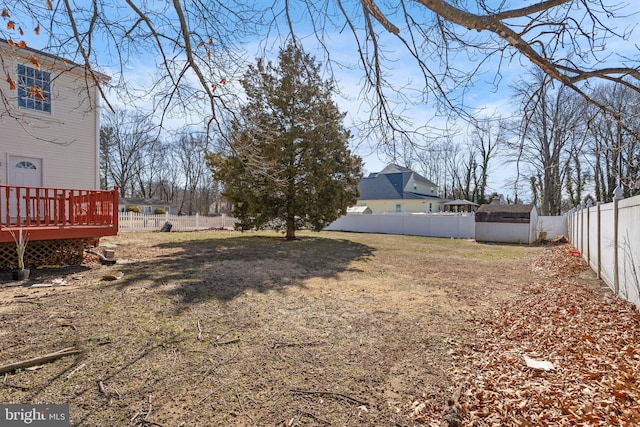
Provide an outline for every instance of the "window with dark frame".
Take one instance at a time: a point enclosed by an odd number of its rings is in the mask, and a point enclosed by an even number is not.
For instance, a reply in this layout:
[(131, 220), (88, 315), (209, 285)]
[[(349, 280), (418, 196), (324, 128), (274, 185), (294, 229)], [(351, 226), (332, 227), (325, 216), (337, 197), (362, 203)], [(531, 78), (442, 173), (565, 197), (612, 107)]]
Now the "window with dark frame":
[(18, 66), (18, 83), (17, 87), (18, 93), (18, 107), (42, 112), (51, 113), (51, 101), (50, 78), (50, 73), (31, 67), (20, 64)]

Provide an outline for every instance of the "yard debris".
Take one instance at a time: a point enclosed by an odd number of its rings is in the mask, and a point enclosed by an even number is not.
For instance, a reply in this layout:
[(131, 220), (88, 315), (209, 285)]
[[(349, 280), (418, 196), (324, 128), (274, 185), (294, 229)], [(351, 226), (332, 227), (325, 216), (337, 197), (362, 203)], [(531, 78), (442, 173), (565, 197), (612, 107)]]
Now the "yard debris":
[(530, 358), (529, 357), (525, 355), (524, 358), (527, 366), (535, 370), (546, 371), (550, 371), (554, 370), (554, 368), (553, 363), (547, 361), (543, 361)]
[(294, 394), (310, 395), (314, 395), (331, 397), (341, 399), (353, 403), (361, 405), (359, 407), (362, 411), (362, 406), (366, 408), (370, 404), (360, 399), (346, 394), (334, 392), (318, 391), (313, 390), (291, 389), (290, 391)]
[(41, 364), (47, 362), (52, 361), (65, 356), (70, 355), (81, 353), (83, 351), (73, 348), (75, 347), (69, 347), (56, 352), (33, 358), (22, 361), (0, 366), (0, 373), (12, 372), (19, 369)]
[[(564, 246), (550, 248), (542, 252), (533, 267), (540, 281), (523, 290), (521, 298), (503, 303), (491, 315), (474, 318), (477, 338), (472, 348), (450, 340), (453, 363), (449, 373), (451, 383), (465, 384), (465, 392), (460, 396), (461, 425), (587, 425), (591, 426), (640, 425), (640, 315), (632, 304), (618, 298), (600, 282), (586, 282), (579, 276), (589, 268), (581, 258), (572, 255)], [(425, 411), (411, 418), (433, 425), (437, 422), (437, 414)], [(536, 359), (545, 354), (553, 356), (553, 363)], [(533, 357), (525, 356), (526, 365), (521, 362), (523, 353)], [(553, 373), (546, 372), (551, 366)]]
[(37, 283), (30, 286), (28, 287), (34, 288), (47, 287), (60, 286), (64, 286), (68, 285), (68, 281), (67, 283), (66, 280), (58, 278), (51, 280), (51, 283)]
[(124, 273), (120, 271), (117, 272), (112, 274), (110, 274), (103, 276), (103, 280), (112, 281), (119, 280), (123, 278), (124, 277)]
[(462, 387), (459, 387), (458, 389), (448, 401), (444, 413), (444, 418), (448, 426), (449, 427), (456, 427), (460, 426), (462, 422), (462, 418), (461, 409), (459, 401), (462, 391)]

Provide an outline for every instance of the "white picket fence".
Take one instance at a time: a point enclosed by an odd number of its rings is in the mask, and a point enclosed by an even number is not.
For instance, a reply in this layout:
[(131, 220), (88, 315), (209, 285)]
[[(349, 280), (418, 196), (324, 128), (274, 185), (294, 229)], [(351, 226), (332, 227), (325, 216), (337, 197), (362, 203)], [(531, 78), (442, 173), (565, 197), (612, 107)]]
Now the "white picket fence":
[(232, 217), (224, 215), (211, 217), (198, 215), (190, 216), (163, 214), (159, 215), (143, 214), (139, 214), (132, 212), (121, 212), (119, 215), (119, 232), (132, 232), (159, 231), (167, 221), (172, 225), (171, 231), (190, 231), (210, 229), (233, 229), (237, 220)]
[(604, 204), (572, 210), (569, 214), (569, 238), (572, 245), (580, 251), (582, 256), (601, 279), (618, 295), (640, 307), (640, 195), (631, 198)]

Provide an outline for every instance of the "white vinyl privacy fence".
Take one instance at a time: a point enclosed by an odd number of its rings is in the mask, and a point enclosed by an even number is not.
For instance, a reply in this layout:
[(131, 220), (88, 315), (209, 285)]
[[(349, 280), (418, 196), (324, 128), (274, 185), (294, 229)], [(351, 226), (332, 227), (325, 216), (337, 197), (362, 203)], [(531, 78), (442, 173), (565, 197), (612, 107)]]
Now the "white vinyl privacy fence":
[(475, 238), (475, 218), (473, 214), (391, 214), (387, 215), (373, 214), (361, 215), (344, 215), (324, 229), (334, 231), (346, 231), (376, 233), (439, 237), (458, 238)]
[[(331, 231), (346, 231), (391, 234), (417, 235), (422, 236), (450, 238), (476, 238), (476, 232), (475, 217), (473, 213), (453, 214), (438, 213), (434, 214), (353, 214), (342, 216), (324, 229)], [(563, 216), (538, 216), (535, 228), (537, 234), (544, 232), (549, 239), (559, 236), (567, 236), (567, 218)], [(489, 240), (499, 241), (497, 238)]]
[(119, 232), (159, 231), (167, 221), (172, 225), (171, 231), (190, 231), (210, 229), (233, 229), (236, 219), (232, 217), (223, 215), (211, 217), (196, 215), (190, 216), (163, 214), (159, 215), (139, 214), (132, 212), (121, 212), (119, 215)]
[(640, 195), (631, 198), (579, 209), (572, 210), (569, 214), (569, 238), (574, 247), (580, 251), (582, 256), (597, 274), (615, 293), (640, 307)]

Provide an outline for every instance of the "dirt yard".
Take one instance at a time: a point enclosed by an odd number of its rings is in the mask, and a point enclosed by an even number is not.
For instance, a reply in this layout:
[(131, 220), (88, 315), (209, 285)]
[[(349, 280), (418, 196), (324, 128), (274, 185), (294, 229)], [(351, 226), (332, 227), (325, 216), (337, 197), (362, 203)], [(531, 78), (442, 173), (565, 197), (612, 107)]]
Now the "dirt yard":
[[(118, 263), (103, 267), (92, 256), (81, 266), (32, 270), (28, 283), (11, 282), (9, 272), (0, 272), (0, 364), (5, 365), (71, 348), (80, 352), (6, 373), (0, 386), (0, 403), (69, 403), (73, 426), (382, 426), (447, 425), (444, 412), (463, 425), (634, 425), (640, 423), (639, 388), (640, 356), (640, 316), (630, 305), (612, 297), (581, 261), (561, 247), (527, 247), (478, 244), (472, 241), (347, 233), (301, 233), (299, 240), (288, 242), (274, 233), (209, 232), (126, 234), (101, 240), (115, 251)], [(551, 372), (526, 367), (523, 355), (555, 364)]]

